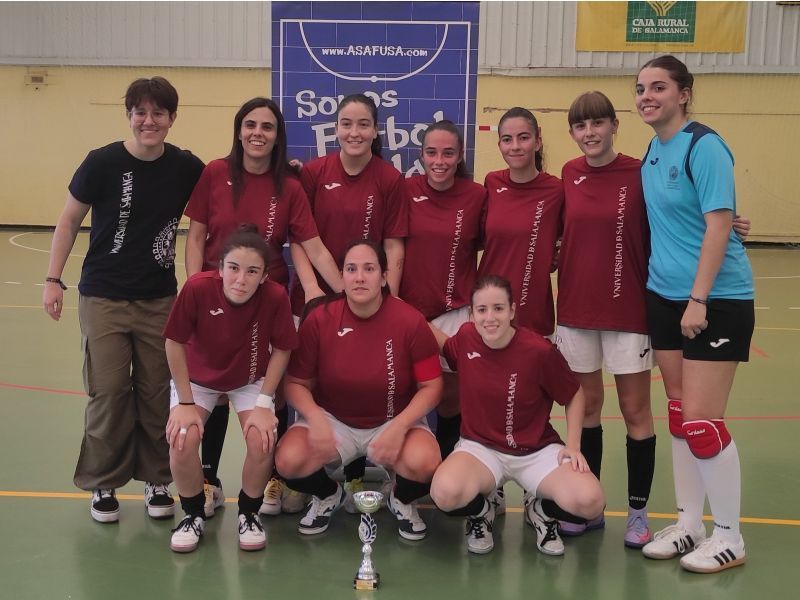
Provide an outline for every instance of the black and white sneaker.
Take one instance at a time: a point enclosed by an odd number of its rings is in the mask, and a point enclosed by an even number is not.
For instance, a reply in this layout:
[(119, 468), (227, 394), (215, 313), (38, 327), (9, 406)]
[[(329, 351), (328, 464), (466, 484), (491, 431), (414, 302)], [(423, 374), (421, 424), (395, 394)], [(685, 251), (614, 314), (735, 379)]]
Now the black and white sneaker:
[(257, 513), (245, 513), (239, 514), (238, 521), (239, 545), (240, 549), (247, 551), (255, 551), (264, 549), (267, 542), (266, 533)]
[(298, 525), (298, 529), (299, 533), (307, 535), (319, 534), (327, 530), (332, 514), (341, 507), (346, 497), (346, 493), (343, 487), (337, 483), (336, 491), (328, 497), (321, 499), (316, 496), (312, 496), (312, 499)]
[(145, 503), (149, 516), (154, 519), (163, 519), (170, 518), (174, 515), (175, 505), (174, 500), (169, 491), (168, 484), (156, 484), (148, 482), (145, 485), (145, 490), (144, 495), (145, 499)]
[(201, 516), (186, 515), (172, 532), (170, 547), (174, 552), (183, 553), (193, 552), (196, 549), (203, 534), (205, 522)]
[(543, 553), (549, 555), (556, 556), (564, 554), (564, 544), (558, 533), (558, 523), (556, 519), (552, 519), (543, 512), (541, 505), (541, 499), (530, 496), (525, 497), (525, 521), (535, 530), (537, 539), (537, 547)]
[(469, 552), (480, 554), (485, 554), (491, 551), (494, 547), (493, 536), (493, 524), (495, 516), (495, 508), (494, 504), (490, 503), (485, 515), (479, 516), (467, 517), (466, 522), (466, 526), (467, 548)]
[(90, 512), (93, 519), (98, 522), (105, 523), (117, 522), (119, 520), (120, 508), (114, 489), (98, 489), (93, 491), (92, 495)]
[(504, 488), (501, 486), (490, 493), (487, 497), (487, 501), (493, 505), (495, 517), (506, 513), (506, 502), (504, 492)]
[(427, 526), (421, 518), (415, 505), (411, 504), (405, 504), (399, 501), (392, 492), (386, 507), (394, 514), (398, 521), (398, 532), (400, 536), (408, 540), (416, 541), (424, 538), (427, 533)]

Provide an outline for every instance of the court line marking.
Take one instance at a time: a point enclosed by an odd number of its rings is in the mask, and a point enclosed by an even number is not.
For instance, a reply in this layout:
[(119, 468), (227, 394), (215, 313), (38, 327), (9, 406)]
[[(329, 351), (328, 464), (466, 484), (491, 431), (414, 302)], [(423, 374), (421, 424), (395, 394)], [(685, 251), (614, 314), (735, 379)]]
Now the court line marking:
[(18, 384), (13, 384), (4, 382), (0, 382), (0, 387), (25, 390), (28, 391), (37, 391), (57, 394), (74, 395), (86, 396), (84, 391), (66, 390), (36, 386), (30, 386)]
[[(0, 490), (0, 497), (17, 498), (68, 499), (89, 499), (93, 495), (87, 492), (45, 492)], [(800, 526), (800, 520), (747, 517), (740, 517), (740, 523)], [(143, 501), (145, 496), (137, 494), (118, 494), (116, 499), (126, 501)], [(677, 520), (677, 515), (668, 513), (648, 513), (648, 517), (659, 519)], [(629, 513), (618, 511), (604, 511), (604, 517), (627, 517)], [(525, 510), (521, 507), (507, 507), (506, 511), (510, 513), (521, 513)], [(438, 510), (433, 504), (419, 504), (418, 507), (429, 510)], [(239, 500), (234, 497), (226, 497), (225, 504), (236, 504)], [(713, 521), (712, 516), (703, 516), (704, 521)]]

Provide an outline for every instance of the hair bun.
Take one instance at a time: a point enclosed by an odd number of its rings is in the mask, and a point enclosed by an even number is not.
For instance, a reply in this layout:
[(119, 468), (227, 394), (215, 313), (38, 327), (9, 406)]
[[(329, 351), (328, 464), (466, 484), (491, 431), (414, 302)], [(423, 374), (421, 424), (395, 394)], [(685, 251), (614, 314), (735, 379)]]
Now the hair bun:
[(238, 227), (238, 231), (242, 233), (258, 233), (258, 226), (253, 223), (241, 223)]

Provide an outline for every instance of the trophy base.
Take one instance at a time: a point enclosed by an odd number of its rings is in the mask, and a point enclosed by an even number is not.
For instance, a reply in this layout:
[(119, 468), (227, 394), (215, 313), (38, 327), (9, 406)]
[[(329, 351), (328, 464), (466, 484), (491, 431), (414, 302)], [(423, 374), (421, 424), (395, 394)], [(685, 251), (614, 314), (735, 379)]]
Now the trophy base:
[(357, 590), (374, 590), (378, 588), (380, 583), (380, 577), (378, 573), (375, 573), (374, 579), (359, 579), (358, 576), (355, 577), (353, 587)]

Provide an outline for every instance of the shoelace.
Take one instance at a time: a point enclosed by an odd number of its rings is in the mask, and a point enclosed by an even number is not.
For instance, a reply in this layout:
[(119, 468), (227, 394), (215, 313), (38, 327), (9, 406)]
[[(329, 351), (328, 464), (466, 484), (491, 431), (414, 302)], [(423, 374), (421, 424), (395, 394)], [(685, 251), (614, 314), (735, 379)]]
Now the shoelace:
[(253, 513), (244, 513), (245, 520), (240, 523), (239, 529), (239, 533), (243, 533), (248, 530), (254, 530), (263, 531), (263, 526)]
[(153, 496), (160, 496), (158, 495), (168, 496), (169, 494), (168, 486), (165, 484), (153, 484), (152, 490)]
[(100, 500), (113, 499), (115, 496), (113, 489), (101, 489), (97, 491), (98, 499)]
[(554, 541), (558, 539), (557, 530), (557, 520), (550, 520), (548, 521), (543, 521), (546, 528), (546, 532), (541, 545), (545, 545), (548, 541)]
[(491, 531), (491, 525), (483, 517), (467, 517), (466, 534), (478, 539), (484, 539), (486, 531)]
[(187, 531), (191, 530), (198, 536), (202, 536), (202, 531), (199, 526), (195, 523), (196, 518), (191, 516), (192, 515), (188, 515), (181, 520), (177, 527), (171, 530), (173, 533), (179, 530)]

